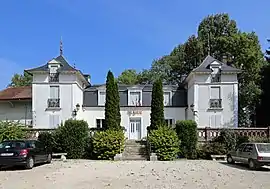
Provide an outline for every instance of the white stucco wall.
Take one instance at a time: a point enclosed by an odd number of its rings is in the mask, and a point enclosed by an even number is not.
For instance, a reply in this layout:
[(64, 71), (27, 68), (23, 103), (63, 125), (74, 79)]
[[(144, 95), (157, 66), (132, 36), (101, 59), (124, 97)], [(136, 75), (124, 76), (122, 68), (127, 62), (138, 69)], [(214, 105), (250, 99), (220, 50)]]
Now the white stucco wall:
[(23, 124), (30, 125), (31, 125), (32, 115), (32, 106), (31, 101), (14, 101), (12, 102), (0, 102), (0, 120), (3, 121), (7, 120), (12, 121), (18, 121)]
[[(33, 120), (33, 128), (50, 128), (50, 115), (59, 115), (59, 122), (64, 121), (73, 117), (72, 112), (76, 107), (76, 103), (82, 105), (83, 99), (83, 92), (81, 87), (79, 83), (77, 82), (75, 74), (60, 74), (59, 79), (59, 83), (48, 83), (48, 76), (43, 74), (39, 75), (34, 75), (34, 81), (32, 85)], [(50, 86), (59, 86), (60, 109), (56, 110), (57, 109), (48, 109), (47, 101), (50, 97)]]
[[(134, 115), (130, 115), (128, 112), (132, 109), (125, 107), (121, 107), (120, 111), (121, 115), (121, 126), (124, 126), (126, 130), (126, 137), (129, 137), (129, 122), (130, 118), (141, 118), (141, 123), (142, 127), (141, 133), (141, 137), (145, 137), (147, 134), (147, 126), (150, 126), (150, 116), (151, 110), (150, 112), (150, 107), (140, 107), (140, 110), (142, 110), (142, 114)], [(79, 111), (77, 117), (75, 118), (80, 119), (87, 121), (89, 125), (89, 127), (96, 127), (96, 119), (105, 119), (105, 108), (103, 107), (86, 107), (82, 109), (84, 110)], [(171, 108), (173, 107), (168, 108), (164, 107), (164, 113), (165, 119), (175, 119), (175, 121), (180, 120), (185, 120), (185, 108)]]

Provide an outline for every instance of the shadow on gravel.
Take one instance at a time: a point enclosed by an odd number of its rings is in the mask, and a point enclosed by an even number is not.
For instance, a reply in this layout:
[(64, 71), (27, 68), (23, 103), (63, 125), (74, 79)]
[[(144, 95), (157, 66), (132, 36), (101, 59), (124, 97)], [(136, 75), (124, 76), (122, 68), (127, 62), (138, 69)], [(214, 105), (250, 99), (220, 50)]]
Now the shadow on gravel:
[[(28, 171), (32, 169), (27, 169), (23, 166), (2, 166), (4, 167), (0, 167), (0, 171)], [(45, 164), (34, 164), (36, 165), (32, 168), (35, 169), (37, 167), (39, 167), (43, 165), (47, 165)]]
[[(255, 170), (250, 170), (248, 166), (248, 165), (240, 163), (230, 164), (229, 164), (226, 162), (219, 162), (219, 163), (224, 165), (230, 167), (238, 169), (250, 171), (254, 171)], [(270, 172), (270, 169), (266, 167), (262, 167), (258, 169), (255, 171)]]

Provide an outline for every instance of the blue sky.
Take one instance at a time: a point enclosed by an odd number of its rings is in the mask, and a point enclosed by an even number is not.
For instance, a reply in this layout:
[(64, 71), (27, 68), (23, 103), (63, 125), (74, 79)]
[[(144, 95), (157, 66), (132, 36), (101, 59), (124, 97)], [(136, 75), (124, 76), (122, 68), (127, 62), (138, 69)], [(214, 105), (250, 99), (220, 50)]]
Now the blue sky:
[(64, 48), (64, 55), (70, 64), (74, 64), (85, 73), (90, 73), (92, 83), (104, 83), (108, 69), (112, 70), (117, 77), (124, 69), (133, 68), (139, 70), (150, 67), (152, 60), (168, 53), (178, 44), (183, 42), (191, 35), (196, 33), (198, 25), (203, 18), (210, 14), (225, 12), (237, 21), (238, 27), (243, 31), (254, 31), (258, 34), (263, 50), (267, 47), (266, 38), (270, 37), (269, 15), (270, 1), (266, 0), (255, 1), (251, 0), (244, 1), (222, 0), (198, 0), (191, 0), (187, 1), (173, 0), (168, 1), (160, 0), (82, 0), (78, 1), (64, 0), (48, 0), (44, 1), (30, 0), (20, 1), (10, 0), (1, 2), (0, 9), (0, 64), (3, 70), (0, 74), (0, 89), (5, 88), (14, 73), (22, 73), (24, 69), (31, 68), (44, 64), (50, 59), (59, 55), (59, 40), (62, 35)]

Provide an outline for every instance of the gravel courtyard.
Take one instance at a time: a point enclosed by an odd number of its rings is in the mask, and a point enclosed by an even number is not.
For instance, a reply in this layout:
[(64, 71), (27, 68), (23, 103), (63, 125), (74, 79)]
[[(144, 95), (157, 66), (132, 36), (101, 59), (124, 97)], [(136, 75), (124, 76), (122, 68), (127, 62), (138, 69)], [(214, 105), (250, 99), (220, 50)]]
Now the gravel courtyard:
[(230, 166), (225, 163), (210, 161), (189, 161), (159, 162), (140, 161), (120, 162), (98, 161), (76, 160), (70, 160), (66, 162), (55, 161), (51, 164), (38, 166), (31, 170), (19, 170), (9, 169), (0, 171), (0, 188), (7, 189), (52, 189), (101, 189), (105, 188), (122, 189), (126, 188), (137, 189), (143, 188), (172, 189), (188, 188), (193, 189), (199, 188), (208, 189), (215, 189), (236, 188), (241, 189), (252, 188), (256, 189), (263, 188), (270, 188), (270, 169), (264, 168), (258, 171), (250, 171), (245, 166), (239, 165)]

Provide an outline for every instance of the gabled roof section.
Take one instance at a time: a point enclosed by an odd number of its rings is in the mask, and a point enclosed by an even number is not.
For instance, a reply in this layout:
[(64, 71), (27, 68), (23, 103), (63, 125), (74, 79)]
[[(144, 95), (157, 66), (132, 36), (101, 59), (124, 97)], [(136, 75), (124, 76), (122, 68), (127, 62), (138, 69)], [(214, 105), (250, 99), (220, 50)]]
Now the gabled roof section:
[(208, 55), (200, 65), (196, 68), (191, 71), (194, 72), (205, 72), (209, 73), (211, 72), (210, 65), (211, 63), (216, 62), (220, 64), (221, 65), (221, 69), (223, 73), (226, 72), (241, 73), (241, 70), (228, 65), (216, 59), (209, 55)]
[(10, 87), (5, 89), (1, 91), (0, 92), (0, 101), (13, 100), (31, 100), (32, 98), (32, 87), (30, 86), (24, 86), (22, 87)]
[[(54, 60), (57, 62), (59, 62), (61, 66), (59, 71), (78, 71), (78, 70), (69, 65), (65, 58), (61, 55), (59, 55), (59, 56), (53, 59)], [(38, 72), (49, 71), (48, 68), (48, 63), (46, 64), (36, 68), (25, 70), (27, 72), (31, 74), (35, 72)], [(51, 59), (49, 62), (52, 61)]]

